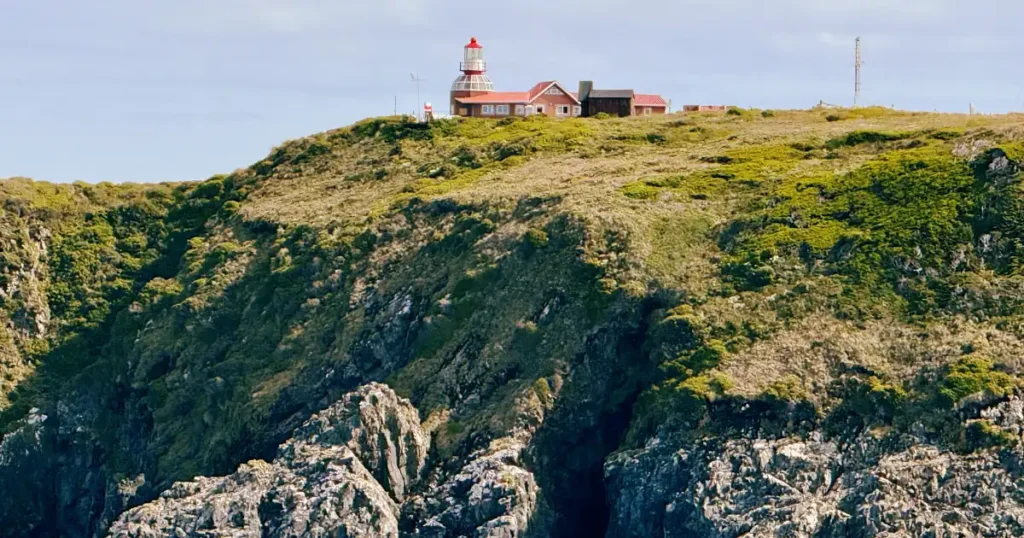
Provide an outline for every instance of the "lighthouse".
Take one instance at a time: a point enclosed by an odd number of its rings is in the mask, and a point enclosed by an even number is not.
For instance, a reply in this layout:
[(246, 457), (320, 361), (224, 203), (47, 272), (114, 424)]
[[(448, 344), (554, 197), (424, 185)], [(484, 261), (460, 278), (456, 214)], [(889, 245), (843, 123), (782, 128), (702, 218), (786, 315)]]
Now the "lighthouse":
[(454, 116), (457, 112), (457, 106), (456, 99), (476, 96), (494, 92), (494, 85), (486, 74), (486, 63), (483, 58), (483, 48), (474, 36), (464, 48), (464, 58), (459, 67), (463, 74), (456, 79), (451, 88), (451, 112)]

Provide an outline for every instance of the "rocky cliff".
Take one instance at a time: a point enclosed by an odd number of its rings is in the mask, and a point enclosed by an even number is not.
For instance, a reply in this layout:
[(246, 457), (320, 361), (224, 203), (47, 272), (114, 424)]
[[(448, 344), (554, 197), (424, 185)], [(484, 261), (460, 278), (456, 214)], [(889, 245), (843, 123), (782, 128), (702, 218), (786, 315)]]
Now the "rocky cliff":
[[(746, 536), (840, 537), (851, 536), (1019, 536), (1024, 530), (1024, 500), (1020, 493), (1024, 480), (1021, 467), (1022, 452), (960, 454), (941, 448), (924, 436), (864, 433), (843, 443), (817, 431), (798, 436), (762, 438), (754, 434), (742, 439), (711, 439), (686, 443), (660, 438), (651, 439), (644, 449), (616, 454), (605, 463), (612, 514), (609, 536), (697, 536), (720, 537)], [(1019, 436), (1023, 410), (1019, 399), (986, 410), (1000, 419), (996, 422)]]
[(1024, 354), (1022, 136), (1016, 117), (969, 117), (860, 109), (848, 111), (743, 112), (658, 118), (457, 120), (420, 124), (401, 118), (381, 118), (286, 143), (252, 166), (202, 182), (173, 185), (50, 185), (17, 178), (1, 182), (0, 381), (5, 394), (0, 403), (0, 536), (538, 536), (1016, 536), (1021, 534), (1021, 373)]
[(280, 448), (275, 462), (251, 461), (226, 478), (203, 478), (174, 485), (155, 502), (127, 511), (110, 529), (110, 535), (127, 537), (189, 535), (224, 536), (398, 536), (399, 503), (404, 501), (407, 488), (418, 482), (426, 460), (430, 439), (421, 427), (415, 408), (407, 401), (400, 401), (386, 385), (367, 385), (311, 418)]

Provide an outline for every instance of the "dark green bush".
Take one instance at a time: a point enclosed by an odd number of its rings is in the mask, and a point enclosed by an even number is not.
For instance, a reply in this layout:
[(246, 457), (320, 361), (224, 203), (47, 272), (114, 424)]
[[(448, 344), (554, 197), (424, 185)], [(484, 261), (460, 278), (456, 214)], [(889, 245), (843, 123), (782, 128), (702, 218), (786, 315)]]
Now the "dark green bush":
[(527, 243), (534, 249), (540, 249), (546, 247), (550, 241), (547, 233), (540, 229), (532, 228), (527, 231), (525, 238)]
[(497, 142), (492, 145), (491, 150), (492, 155), (495, 161), (503, 161), (511, 157), (524, 155), (532, 149), (532, 142), (528, 139), (522, 139), (506, 142)]
[(664, 135), (656, 133), (649, 133), (646, 135), (646, 139), (649, 143), (656, 144), (663, 144), (666, 142), (666, 138)]
[(772, 284), (776, 281), (776, 272), (771, 266), (767, 265), (762, 256), (748, 256), (747, 258), (739, 261), (726, 262), (722, 267), (722, 273), (726, 281), (734, 285), (741, 291), (753, 291), (761, 289)]
[(915, 136), (914, 133), (896, 132), (860, 131), (855, 131), (844, 136), (829, 140), (826, 145), (830, 149), (836, 149), (845, 146), (854, 146), (867, 143), (877, 143), (904, 140)]
[(456, 166), (463, 168), (477, 169), (482, 166), (476, 153), (472, 148), (465, 146), (461, 146), (453, 152), (452, 161)]
[(324, 140), (317, 140), (310, 143), (309, 146), (292, 160), (292, 164), (300, 164), (309, 162), (320, 156), (330, 154), (331, 148), (329, 144)]

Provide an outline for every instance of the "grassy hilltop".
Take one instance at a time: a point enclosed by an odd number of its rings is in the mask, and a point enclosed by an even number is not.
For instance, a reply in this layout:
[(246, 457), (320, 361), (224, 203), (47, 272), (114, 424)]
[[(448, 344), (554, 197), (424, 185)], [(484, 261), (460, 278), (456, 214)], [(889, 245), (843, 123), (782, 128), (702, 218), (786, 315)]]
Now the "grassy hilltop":
[[(1022, 117), (923, 114), (871, 109), (809, 111), (745, 111), (657, 118), (453, 120), (426, 125), (382, 117), (284, 144), (249, 168), (199, 183), (172, 185), (52, 185), (17, 179), (0, 181), (0, 290), (3, 425), (8, 428), (31, 409), (75, 394), (89, 404), (112, 468), (128, 474), (144, 468), (153, 482), (229, 471), (246, 458), (266, 455), (297, 423), (358, 382), (383, 379), (414, 403), (436, 431), (438, 449), (453, 454), (509, 428), (537, 421), (576, 393), (562, 389), (567, 373), (601, 330), (632, 324), (601, 406), (630, 409), (624, 444), (637, 444), (658, 427), (679, 423), (713, 430), (743, 420), (803, 417), (844, 426), (900, 429), (910, 416), (927, 416), (931, 428), (959, 451), (1011, 441), (984, 423), (967, 430), (946, 415), (968, 395), (1011, 393), (1021, 370), (1024, 294), (1024, 200), (1019, 183), (1024, 144)], [(128, 441), (127, 428), (145, 438)]]

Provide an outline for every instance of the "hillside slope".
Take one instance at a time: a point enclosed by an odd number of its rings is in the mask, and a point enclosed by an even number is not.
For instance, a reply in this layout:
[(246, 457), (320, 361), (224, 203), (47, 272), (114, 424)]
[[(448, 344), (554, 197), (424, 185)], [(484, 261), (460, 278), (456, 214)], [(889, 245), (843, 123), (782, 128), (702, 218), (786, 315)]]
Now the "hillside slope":
[(1024, 131), (1019, 117), (936, 115), (862, 109), (613, 119), (452, 120), (426, 125), (385, 117), (285, 144), (251, 167), (195, 184), (144, 186), (55, 186), (18, 179), (1, 182), (0, 354), (3, 382), (0, 491), (0, 534), (15, 536), (295, 535), (339, 532), (353, 536), (815, 536), (1018, 535), (1024, 528), (1021, 401), (1024, 207), (1020, 186)]

